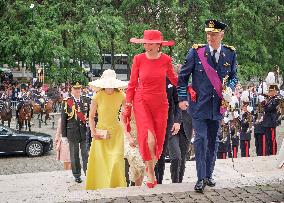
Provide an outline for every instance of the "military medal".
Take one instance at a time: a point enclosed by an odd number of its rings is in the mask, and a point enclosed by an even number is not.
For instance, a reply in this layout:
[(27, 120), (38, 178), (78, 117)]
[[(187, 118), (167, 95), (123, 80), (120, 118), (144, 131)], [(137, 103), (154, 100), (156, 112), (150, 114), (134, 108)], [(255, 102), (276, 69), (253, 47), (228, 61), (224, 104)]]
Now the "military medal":
[(227, 62), (223, 65), (226, 67), (230, 66), (231, 65)]

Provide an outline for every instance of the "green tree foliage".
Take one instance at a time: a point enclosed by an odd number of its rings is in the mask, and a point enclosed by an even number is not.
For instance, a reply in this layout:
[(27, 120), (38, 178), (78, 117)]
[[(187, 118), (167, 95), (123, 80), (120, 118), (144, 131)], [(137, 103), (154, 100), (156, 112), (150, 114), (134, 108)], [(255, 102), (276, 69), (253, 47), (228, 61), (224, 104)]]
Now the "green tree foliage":
[[(221, 1), (211, 0), (108, 0), (61, 0), (57, 1), (49, 0), (8, 0), (0, 2), (0, 64), (9, 64), (14, 67), (17, 62), (21, 62), (33, 70), (35, 64), (45, 64), (49, 78), (58, 77), (54, 82), (59, 83), (77, 74), (84, 77), (80, 70), (83, 65), (102, 64), (101, 55), (105, 53), (111, 54), (124, 53), (129, 55), (129, 63), (131, 63), (133, 55), (143, 52), (143, 46), (128, 43), (131, 37), (142, 37), (144, 29), (158, 29), (163, 32), (164, 38), (175, 40), (177, 44), (171, 49), (164, 47), (163, 51), (172, 55), (175, 62), (182, 63), (187, 52), (193, 43), (206, 43), (204, 28), (204, 21), (209, 18), (220, 19), (229, 25), (224, 38), (224, 43), (235, 46), (238, 54), (239, 76), (242, 80), (249, 80), (255, 77), (262, 77), (277, 65), (284, 71), (284, 9), (283, 0), (264, 0), (260, 1), (240, 0), (225, 0)], [(112, 60), (112, 68), (115, 69), (115, 62)], [(35, 7), (30, 7), (32, 3)]]

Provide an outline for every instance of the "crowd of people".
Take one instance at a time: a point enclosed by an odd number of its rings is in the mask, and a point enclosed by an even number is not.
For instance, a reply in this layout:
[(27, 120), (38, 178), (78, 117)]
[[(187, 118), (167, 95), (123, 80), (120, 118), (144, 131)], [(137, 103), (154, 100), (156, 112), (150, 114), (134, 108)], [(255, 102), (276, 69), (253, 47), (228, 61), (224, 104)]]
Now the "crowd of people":
[[(20, 83), (16, 80), (3, 80), (2, 82), (1, 80), (0, 93), (0, 102), (6, 101), (10, 101), (15, 103), (16, 105), (17, 103), (16, 112), (22, 106), (23, 102), (28, 101), (33, 101), (37, 104), (44, 108), (44, 105), (47, 101), (49, 99), (59, 95), (62, 99), (68, 97), (69, 93), (70, 86), (68, 84), (64, 84), (60, 86), (57, 86), (49, 87), (40, 83), (35, 82), (35, 83), (31, 82), (25, 83)], [(83, 92), (83, 96), (84, 95), (91, 98), (93, 94), (93, 90), (91, 88), (85, 87), (82, 92)], [(17, 116), (17, 112), (16, 113), (16, 117)]]
[[(73, 83), (69, 96), (65, 91), (61, 115), (56, 136), (57, 159), (63, 161), (65, 169), (71, 169), (76, 182), (81, 184), (82, 168), (86, 178), (86, 190), (93, 190), (105, 188), (125, 187), (131, 185), (141, 186), (145, 175), (147, 176), (146, 183), (147, 188), (154, 188), (158, 184), (162, 184), (165, 167), (165, 155), (169, 154), (171, 164), (170, 169), (172, 183), (181, 183), (183, 179), (190, 141), (194, 144), (197, 176), (195, 191), (203, 193), (206, 186), (213, 188), (216, 184), (213, 175), (216, 158), (238, 157), (239, 147), (242, 157), (250, 157), (250, 141), (253, 134), (255, 138), (256, 152), (258, 156), (268, 156), (277, 154), (276, 128), (281, 122), (282, 95), (273, 73), (269, 73), (265, 81), (256, 86), (243, 87), (239, 84), (237, 76), (237, 62), (235, 48), (222, 43), (227, 25), (217, 20), (206, 20), (205, 25), (207, 44), (194, 44), (188, 51), (184, 64), (175, 69), (172, 63), (172, 58), (162, 52), (162, 46), (174, 46), (174, 41), (164, 41), (161, 31), (155, 30), (145, 30), (143, 39), (131, 38), (130, 43), (143, 44), (145, 52), (134, 56), (130, 80), (126, 82), (117, 80), (115, 70), (105, 70), (100, 79), (90, 82), (89, 87), (84, 88), (77, 82)], [(80, 159), (81, 152), (82, 166)]]

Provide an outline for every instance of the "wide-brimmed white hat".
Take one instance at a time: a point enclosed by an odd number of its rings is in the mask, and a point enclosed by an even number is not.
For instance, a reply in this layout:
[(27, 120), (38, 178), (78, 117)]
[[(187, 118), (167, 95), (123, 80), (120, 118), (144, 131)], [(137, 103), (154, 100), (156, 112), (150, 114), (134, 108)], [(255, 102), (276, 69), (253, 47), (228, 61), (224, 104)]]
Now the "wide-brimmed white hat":
[(116, 78), (116, 74), (114, 70), (108, 69), (104, 71), (100, 79), (94, 80), (96, 81), (89, 82), (89, 85), (93, 87), (100, 88), (118, 88), (122, 89), (127, 87), (128, 83), (129, 82), (123, 81), (122, 81)]

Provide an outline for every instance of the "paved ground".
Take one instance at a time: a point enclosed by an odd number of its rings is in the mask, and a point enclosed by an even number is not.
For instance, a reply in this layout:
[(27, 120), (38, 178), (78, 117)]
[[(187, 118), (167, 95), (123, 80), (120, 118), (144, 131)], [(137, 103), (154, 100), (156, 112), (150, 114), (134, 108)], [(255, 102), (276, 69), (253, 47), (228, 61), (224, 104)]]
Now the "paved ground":
[[(52, 171), (63, 170), (63, 165), (55, 159), (55, 152), (54, 150), (43, 156), (34, 158), (30, 158), (24, 155), (3, 156), (2, 154), (0, 157), (0, 175), (4, 175), (24, 173), (41, 172), (47, 172)], [(38, 127), (38, 122), (35, 118), (32, 128), (32, 131), (38, 131), (47, 133), (54, 137), (56, 130), (57, 124), (55, 121), (55, 127), (56, 128), (52, 129), (52, 122), (53, 121), (49, 120), (47, 125), (42, 124), (41, 128)], [(284, 124), (277, 128), (277, 139), (278, 145), (280, 148), (283, 138), (284, 140)], [(254, 137), (251, 141), (251, 156), (255, 156)], [(166, 181), (170, 181), (169, 170), (170, 169), (166, 169)], [(15, 128), (15, 121), (13, 120), (12, 124), (12, 128)], [(57, 114), (54, 119), (57, 120), (58, 116)]]
[(250, 203), (255, 202), (259, 203), (268, 202), (284, 202), (284, 181), (280, 182), (262, 186), (250, 186), (238, 188), (215, 189), (211, 189), (203, 194), (200, 194), (192, 191), (184, 192), (176, 192), (163, 194), (151, 195), (130, 196), (118, 198), (103, 198), (99, 200), (78, 201), (76, 202), (92, 203), (90, 202), (99, 203), (140, 203), (147, 202), (178, 203), (186, 203), (197, 202), (216, 203), (237, 202), (239, 203), (244, 202), (244, 203), (248, 202)]

